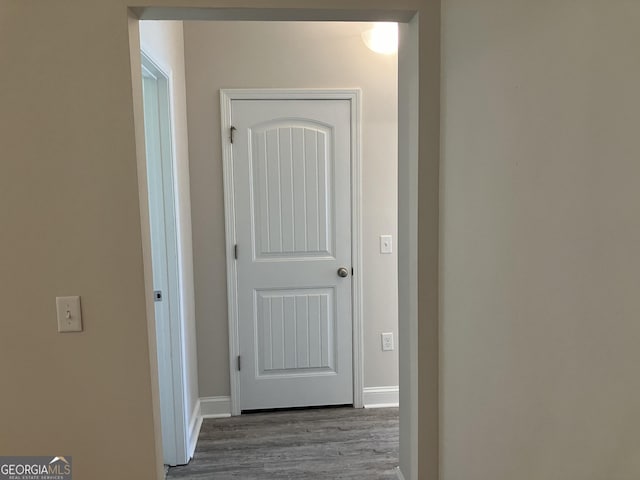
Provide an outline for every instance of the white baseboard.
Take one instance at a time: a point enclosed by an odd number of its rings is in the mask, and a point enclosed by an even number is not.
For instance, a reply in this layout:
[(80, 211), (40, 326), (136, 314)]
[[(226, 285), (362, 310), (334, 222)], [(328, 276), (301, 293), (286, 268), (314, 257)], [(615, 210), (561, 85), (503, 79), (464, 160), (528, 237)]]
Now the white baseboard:
[(399, 406), (399, 386), (385, 386), (383, 387), (365, 387), (363, 390), (363, 402), (365, 408), (372, 408), (395, 407)]
[(396, 475), (398, 480), (405, 480), (405, 478), (402, 473), (400, 469), (400, 467), (396, 467)]
[(188, 451), (188, 459), (194, 458), (193, 457), (204, 418), (221, 418), (230, 417), (230, 397), (205, 397), (198, 399), (191, 415), (189, 426)]
[(229, 396), (220, 396), (218, 397), (204, 397), (200, 398), (200, 413), (202, 418), (225, 418), (231, 416), (231, 401)]
[[(385, 386), (383, 387), (365, 387), (363, 390), (363, 402), (365, 408), (398, 407), (399, 403), (399, 390), (398, 386)], [(217, 397), (203, 397), (199, 399), (200, 416), (203, 418), (225, 418), (231, 416), (231, 402), (229, 396), (219, 396)]]
[(191, 459), (194, 454), (197, 442), (202, 424), (201, 404), (199, 399), (196, 404), (192, 413), (189, 425), (188, 454), (188, 458)]

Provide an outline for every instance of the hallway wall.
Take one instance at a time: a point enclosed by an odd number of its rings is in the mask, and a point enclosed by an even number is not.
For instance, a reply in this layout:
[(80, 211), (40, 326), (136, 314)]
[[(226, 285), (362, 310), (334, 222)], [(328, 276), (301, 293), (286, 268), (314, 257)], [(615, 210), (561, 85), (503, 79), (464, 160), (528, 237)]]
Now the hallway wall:
[(446, 0), (443, 14), (443, 93), (441, 185), (442, 238), (441, 247), (441, 467), (443, 480), (601, 480), (637, 480), (640, 476), (640, 348), (640, 147), (638, 136), (640, 121), (640, 28), (640, 4), (636, 1), (560, 1)]

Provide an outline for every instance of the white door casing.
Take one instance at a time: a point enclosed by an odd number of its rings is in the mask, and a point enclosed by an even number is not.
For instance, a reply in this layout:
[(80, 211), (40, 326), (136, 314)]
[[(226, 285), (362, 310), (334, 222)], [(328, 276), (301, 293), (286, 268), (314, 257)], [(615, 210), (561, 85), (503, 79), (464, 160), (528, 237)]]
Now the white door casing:
[(163, 453), (163, 462), (171, 466), (188, 463), (187, 421), (184, 394), (184, 373), (179, 284), (178, 245), (173, 166), (174, 162), (171, 119), (170, 76), (146, 54), (141, 52), (147, 182), (153, 289), (161, 293), (162, 298), (154, 303), (155, 311), (158, 372)]
[[(358, 130), (359, 94), (358, 90), (340, 91), (226, 90), (221, 92), (227, 230), (232, 414), (251, 409), (338, 404), (362, 405), (362, 386), (359, 205), (360, 186)], [(338, 276), (337, 269), (347, 268), (347, 277)], [(237, 356), (242, 356), (242, 366), (238, 372)], [(232, 145), (230, 135), (234, 126)]]

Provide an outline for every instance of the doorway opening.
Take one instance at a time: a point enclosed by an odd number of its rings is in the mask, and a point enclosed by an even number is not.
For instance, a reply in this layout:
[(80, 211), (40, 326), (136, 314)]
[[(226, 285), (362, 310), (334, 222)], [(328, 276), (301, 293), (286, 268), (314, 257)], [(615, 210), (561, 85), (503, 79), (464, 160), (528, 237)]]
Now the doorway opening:
[[(168, 14), (166, 10), (163, 10), (161, 15), (157, 10), (154, 14), (154, 9), (144, 9), (145, 11), (143, 16), (147, 18), (152, 18), (155, 16), (165, 16)], [(181, 11), (171, 12), (171, 16), (177, 15), (179, 19), (181, 15), (184, 15), (184, 13), (178, 13)], [(401, 238), (397, 243), (400, 245), (403, 243)], [(393, 394), (392, 390), (387, 392), (387, 394)], [(378, 246), (378, 242), (376, 240), (376, 247)], [(385, 401), (380, 403), (386, 403)], [(380, 393), (379, 391), (375, 393)], [(397, 389), (396, 394), (397, 396)], [(381, 398), (383, 397), (378, 397)]]

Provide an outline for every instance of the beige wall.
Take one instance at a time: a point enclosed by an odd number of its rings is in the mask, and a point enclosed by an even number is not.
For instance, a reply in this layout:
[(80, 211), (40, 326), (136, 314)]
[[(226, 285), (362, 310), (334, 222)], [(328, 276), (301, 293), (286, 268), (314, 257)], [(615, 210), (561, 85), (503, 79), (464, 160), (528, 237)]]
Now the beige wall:
[(601, 480), (635, 480), (640, 478), (640, 253), (640, 92), (640, 4), (636, 1), (500, 1), (448, 0), (444, 3), (442, 209), (442, 392), (442, 467), (444, 480)]
[(374, 54), (361, 41), (361, 32), (372, 27), (369, 23), (205, 22), (184, 22), (187, 75), (187, 89), (196, 289), (200, 391), (202, 396), (229, 395), (229, 367), (224, 214), (220, 128), (219, 89), (224, 88), (275, 87), (286, 88), (325, 88), (362, 87), (363, 241), (364, 279), (364, 331), (365, 387), (398, 385), (398, 349), (393, 352), (381, 352), (380, 332), (393, 331), (397, 344), (397, 255), (380, 255), (379, 250), (379, 234), (392, 234), (397, 247), (397, 57)]
[[(0, 298), (4, 307), (0, 316), (0, 377), (3, 383), (0, 399), (0, 450), (1, 454), (44, 455), (65, 452), (72, 456), (76, 478), (108, 479), (126, 472), (129, 478), (155, 479), (156, 455), (152, 401), (152, 379), (146, 317), (133, 115), (127, 12), (120, 3), (99, 2), (89, 8), (71, 0), (53, 3), (1, 1), (0, 6), (0, 139), (0, 229)], [(55, 296), (81, 295), (84, 332), (72, 334), (57, 334)]]
[(189, 169), (189, 162), (185, 78), (183, 23), (179, 21), (142, 21), (140, 25), (140, 39), (142, 50), (170, 76), (172, 102), (173, 146), (175, 154), (174, 182), (177, 207), (180, 289), (182, 328), (184, 347), (183, 356), (184, 360), (185, 400), (187, 420), (188, 425), (197, 403), (199, 395), (198, 388), (198, 375), (196, 338), (193, 261)]

